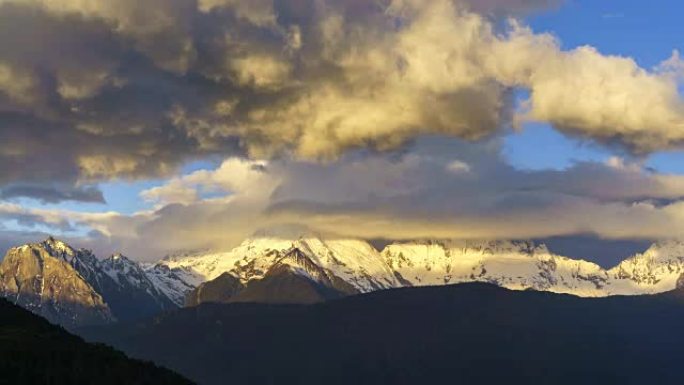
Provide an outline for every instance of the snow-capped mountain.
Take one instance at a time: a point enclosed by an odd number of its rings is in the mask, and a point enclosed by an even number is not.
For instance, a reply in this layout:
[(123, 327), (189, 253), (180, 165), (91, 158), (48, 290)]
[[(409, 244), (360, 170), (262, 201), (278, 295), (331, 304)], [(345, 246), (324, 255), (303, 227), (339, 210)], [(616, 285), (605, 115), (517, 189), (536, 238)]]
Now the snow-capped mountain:
[(220, 302), (224, 303), (237, 302), (282, 303), (314, 303), (361, 293), (360, 289), (341, 278), (332, 271), (321, 266), (312, 260), (311, 256), (296, 247), (287, 250), (282, 252), (272, 250), (268, 252), (270, 258), (274, 254), (280, 255), (260, 278), (244, 281), (234, 274), (240, 270), (229, 273), (224, 273), (212, 280), (201, 284), (186, 297), (186, 304), (191, 307), (204, 302)]
[(526, 242), (498, 241), (469, 242), (463, 241), (421, 241), (390, 244), (381, 253), (365, 241), (320, 235), (307, 231), (268, 230), (257, 233), (232, 250), (225, 252), (192, 254), (166, 258), (154, 264), (141, 264), (119, 254), (100, 261), (89, 250), (78, 250), (51, 238), (44, 242), (12, 249), (0, 266), (0, 289), (5, 297), (65, 325), (112, 321), (114, 317), (123, 320), (147, 316), (178, 307), (206, 302), (294, 302), (309, 303), (341, 296), (407, 286), (443, 285), (470, 282), (485, 282), (516, 290), (539, 290), (588, 297), (651, 294), (669, 291), (684, 285), (684, 242), (661, 242), (608, 270), (593, 263), (555, 255), (544, 246)]
[(627, 295), (636, 293), (641, 294), (653, 294), (668, 291), (681, 286), (684, 272), (684, 242), (680, 241), (658, 242), (644, 252), (626, 260), (608, 271), (612, 286), (607, 294), (616, 294)]
[(40, 244), (27, 245), (11, 249), (0, 265), (0, 295), (25, 308), (44, 317), (52, 322), (68, 327), (74, 327), (87, 324), (99, 324), (114, 321), (114, 316), (102, 297), (73, 265), (80, 265), (80, 261), (75, 253), (63, 243), (51, 239)]
[(684, 285), (684, 249), (684, 243), (675, 241), (656, 244), (643, 254), (636, 255), (610, 270), (591, 262), (572, 259), (552, 253), (545, 246), (523, 241), (422, 241), (390, 244), (380, 253), (365, 241), (346, 239), (327, 238), (306, 232), (299, 235), (262, 232), (246, 240), (238, 247), (226, 253), (210, 253), (170, 259), (160, 263), (171, 268), (183, 268), (198, 280), (210, 281), (226, 273), (238, 278), (243, 285), (251, 281), (262, 279), (272, 267), (278, 263), (287, 252), (295, 249), (317, 266), (345, 281), (360, 292), (409, 286), (443, 285), (470, 282), (485, 282), (516, 290), (536, 290), (570, 294), (585, 297), (599, 297), (615, 295), (635, 295), (659, 293), (675, 289), (679, 281)]
[(316, 266), (326, 270), (348, 283), (362, 293), (376, 290), (399, 287), (399, 283), (390, 267), (384, 262), (382, 256), (372, 245), (360, 240), (327, 238), (308, 232), (297, 235), (275, 231), (263, 231), (256, 234), (231, 251), (224, 253), (211, 253), (164, 260), (159, 263), (173, 269), (183, 269), (190, 272), (200, 281), (210, 281), (227, 272), (239, 278), (243, 284), (253, 280), (262, 279), (273, 265), (279, 262), (284, 262), (282, 257), (295, 248)]
[(143, 264), (141, 265), (144, 270), (147, 277), (157, 289), (162, 294), (172, 301), (175, 306), (180, 307), (184, 306), (186, 297), (190, 291), (206, 281), (202, 277), (188, 269), (181, 267), (170, 267), (163, 262), (152, 264)]
[(141, 318), (154, 315), (160, 312), (177, 308), (173, 300), (167, 296), (149, 276), (140, 264), (120, 254), (116, 254), (103, 260), (94, 259), (91, 264), (96, 275), (90, 277), (90, 281), (95, 281), (94, 286), (101, 294), (116, 316), (121, 320)]
[(138, 263), (118, 254), (100, 261), (91, 251), (83, 249), (77, 250), (65, 243), (51, 237), (42, 243), (21, 246), (10, 250), (0, 266), (0, 290), (5, 297), (57, 323), (67, 326), (77, 326), (111, 321), (115, 319), (127, 320), (145, 317), (178, 307), (174, 298), (170, 297), (164, 289), (175, 284), (173, 270), (163, 274), (151, 275)]
[(684, 242), (673, 241), (655, 244), (648, 250), (624, 261), (612, 269), (604, 269), (593, 263), (581, 260), (575, 260), (550, 253), (545, 246), (537, 246), (529, 242), (425, 242), (396, 244), (388, 246), (381, 254), (403, 282), (415, 286), (426, 285), (436, 285), (476, 281), (492, 283), (506, 288), (520, 290), (531, 289), (571, 294), (586, 297), (599, 297), (615, 295), (636, 295), (660, 293), (676, 289), (684, 271)]
[(586, 261), (574, 260), (553, 254), (544, 246), (537, 246), (530, 242), (519, 242), (497, 241), (487, 242), (431, 241), (429, 242), (414, 242), (389, 245), (382, 253), (385, 260), (405, 285), (416, 286), (439, 285), (469, 282), (485, 282), (516, 290), (530, 289), (572, 294), (582, 296), (599, 296), (606, 295), (605, 289), (608, 283), (608, 275), (600, 266)]

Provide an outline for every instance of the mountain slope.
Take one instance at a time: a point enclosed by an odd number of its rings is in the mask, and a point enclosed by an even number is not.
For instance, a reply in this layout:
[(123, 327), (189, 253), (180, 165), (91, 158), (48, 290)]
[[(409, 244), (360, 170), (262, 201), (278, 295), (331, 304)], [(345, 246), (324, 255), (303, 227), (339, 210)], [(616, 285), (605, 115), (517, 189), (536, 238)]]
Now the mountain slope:
[(468, 282), (485, 282), (516, 290), (530, 289), (571, 294), (584, 297), (600, 297), (616, 295), (633, 295), (663, 293), (675, 289), (684, 271), (684, 243), (677, 241), (664, 242), (655, 244), (648, 250), (624, 261), (617, 266), (607, 270), (593, 263), (571, 259), (550, 253), (546, 247), (535, 245), (529, 242), (505, 242), (428, 241), (424, 242), (412, 242), (389, 245), (382, 253), (385, 260), (405, 285), (418, 286)]
[[(0, 265), (0, 294), (18, 304), (45, 317), (53, 322), (69, 327), (122, 320), (131, 320), (148, 317), (178, 307), (177, 298), (166, 294), (182, 282), (176, 271), (169, 269), (149, 269), (155, 273), (150, 273), (141, 265), (119, 254), (100, 261), (90, 250), (77, 250), (62, 242), (51, 237), (44, 242), (22, 246), (10, 250)], [(195, 286), (188, 286), (183, 289), (183, 295)]]
[(552, 254), (543, 246), (537, 246), (530, 242), (509, 242), (503, 241), (479, 242), (453, 241), (414, 242), (390, 245), (381, 253), (387, 263), (407, 286), (439, 285), (468, 282), (486, 282), (511, 289), (522, 290), (531, 289), (591, 297), (607, 295), (606, 288), (609, 284), (609, 275), (600, 266), (586, 261), (574, 260)]
[(291, 250), (297, 249), (315, 265), (329, 272), (355, 288), (359, 292), (366, 292), (400, 286), (392, 271), (382, 259), (378, 251), (366, 242), (360, 240), (340, 239), (325, 239), (318, 235), (309, 232), (284, 234), (270, 230), (257, 233), (229, 252), (223, 253), (211, 253), (167, 259), (159, 263), (171, 268), (181, 268), (191, 272), (201, 281), (210, 281), (225, 273), (229, 273), (240, 279), (243, 284), (264, 278), (267, 272)]
[(139, 264), (119, 254), (103, 260), (99, 260), (88, 250), (83, 249), (77, 250), (66, 244), (53, 238), (48, 239), (40, 245), (50, 254), (55, 255), (71, 264), (102, 297), (119, 320), (125, 320), (148, 317), (165, 310), (169, 310), (176, 307), (172, 301), (157, 289)]
[(0, 298), (0, 374), (0, 384), (162, 384), (190, 384), (190, 382), (166, 369), (159, 368), (151, 364), (129, 359), (121, 353), (105, 346), (88, 344), (78, 337), (69, 334), (62, 329)]
[(15, 303), (53, 322), (69, 327), (110, 322), (114, 319), (110, 310), (99, 293), (89, 283), (67, 260), (54, 254), (54, 250), (44, 244), (36, 244), (10, 249), (0, 266), (0, 294)]
[(190, 270), (182, 267), (170, 267), (165, 264), (165, 260), (157, 263), (142, 266), (148, 278), (160, 293), (163, 293), (172, 303), (178, 307), (183, 307), (188, 293), (206, 281)]
[(196, 306), (203, 303), (227, 303), (241, 291), (245, 288), (239, 279), (228, 273), (225, 273), (212, 280), (201, 284), (196, 288), (190, 291), (187, 295), (185, 301), (185, 306)]
[(657, 293), (671, 290), (677, 286), (684, 273), (684, 242), (678, 241), (656, 243), (644, 252), (626, 260), (607, 272), (614, 283), (610, 294), (651, 293)]
[(149, 317), (163, 311), (171, 310), (177, 308), (174, 302), (161, 291), (149, 277), (141, 265), (120, 254), (118, 254), (95, 263), (97, 270), (96, 287), (119, 320), (125, 320)]
[(85, 333), (89, 338), (109, 343), (136, 357), (149, 359), (172, 368), (204, 385), (225, 384), (227, 372), (234, 383), (267, 384), (430, 384), (453, 383), (476, 384), (677, 384), (681, 383), (680, 359), (684, 352), (684, 329), (680, 326), (684, 315), (683, 293), (670, 293), (654, 296), (587, 298), (528, 291), (511, 291), (484, 284), (464, 284), (453, 286), (410, 288), (382, 291), (311, 305), (207, 304), (166, 314), (146, 322), (92, 329)]
[(253, 279), (244, 284), (236, 277), (229, 273), (225, 273), (215, 279), (202, 284), (188, 294), (186, 301), (187, 306), (195, 306), (202, 303), (211, 302), (227, 303), (240, 302), (294, 304), (308, 304), (360, 293), (358, 289), (337, 276), (332, 272), (317, 265), (304, 252), (297, 248), (293, 248), (282, 255), (268, 270), (260, 279)]

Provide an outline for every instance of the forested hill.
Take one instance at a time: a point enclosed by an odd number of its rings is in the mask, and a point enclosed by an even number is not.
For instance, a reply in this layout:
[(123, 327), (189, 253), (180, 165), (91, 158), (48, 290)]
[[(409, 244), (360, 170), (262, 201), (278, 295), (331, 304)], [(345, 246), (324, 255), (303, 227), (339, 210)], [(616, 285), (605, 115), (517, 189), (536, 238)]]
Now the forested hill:
[(127, 358), (124, 354), (106, 346), (97, 344), (90, 344), (41, 318), (3, 299), (0, 299), (0, 384), (44, 384), (55, 385), (94, 384), (103, 385), (114, 384), (140, 385), (155, 384), (184, 385), (192, 383), (169, 370), (158, 367), (153, 364)]

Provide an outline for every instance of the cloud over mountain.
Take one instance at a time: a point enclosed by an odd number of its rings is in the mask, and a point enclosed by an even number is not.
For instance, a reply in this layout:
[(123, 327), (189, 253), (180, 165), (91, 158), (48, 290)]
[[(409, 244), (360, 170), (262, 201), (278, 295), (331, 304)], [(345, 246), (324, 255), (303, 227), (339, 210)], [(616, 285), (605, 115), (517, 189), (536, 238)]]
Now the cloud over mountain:
[(0, 218), (21, 220), (27, 228), (69, 230), (77, 244), (91, 246), (103, 254), (125, 249), (129, 254), (151, 259), (179, 250), (210, 249), (221, 250), (235, 245), (260, 228), (282, 225), (303, 225), (319, 232), (368, 239), (523, 239), (588, 234), (608, 239), (670, 239), (684, 236), (680, 229), (684, 228), (684, 177), (654, 173), (638, 165), (615, 158), (603, 163), (587, 162), (577, 163), (565, 170), (521, 171), (510, 166), (500, 153), (500, 141), (496, 139), (476, 144), (440, 137), (422, 138), (402, 151), (385, 153), (353, 152), (332, 163), (320, 163), (286, 160), (250, 161), (239, 158), (227, 158), (216, 170), (202, 170), (169, 179), (164, 183), (143, 192), (141, 196), (156, 205), (155, 209), (128, 215), (117, 213), (96, 214), (44, 209), (28, 209), (15, 205), (0, 206)]

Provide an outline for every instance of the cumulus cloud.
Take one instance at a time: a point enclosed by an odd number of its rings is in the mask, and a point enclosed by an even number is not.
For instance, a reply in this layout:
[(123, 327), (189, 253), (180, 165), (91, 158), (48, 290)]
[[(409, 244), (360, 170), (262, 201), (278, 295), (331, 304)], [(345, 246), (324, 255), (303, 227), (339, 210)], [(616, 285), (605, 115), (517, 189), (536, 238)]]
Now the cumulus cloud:
[(243, 198), (254, 200), (267, 198), (277, 186), (279, 179), (266, 171), (266, 162), (250, 161), (236, 158), (232, 158), (223, 162), (219, 168), (213, 171), (201, 170), (182, 177), (173, 178), (163, 185), (146, 190), (141, 193), (143, 199), (157, 203), (163, 206), (171, 204), (190, 204), (200, 202), (203, 194), (217, 194), (221, 197), (228, 195), (228, 199), (232, 199), (233, 195), (237, 194)]
[[(640, 68), (632, 59), (605, 55), (588, 46), (565, 52), (550, 34), (536, 34), (519, 21), (509, 21), (500, 29), (502, 19), (557, 5), (554, 1), (383, 0), (379, 1), (261, 0), (257, 1), (207, 0), (94, 1), (90, 0), (0, 0), (0, 151), (0, 161), (9, 171), (0, 175), (0, 184), (44, 181), (80, 184), (110, 179), (172, 175), (182, 162), (216, 154), (266, 159), (281, 157), (329, 161), (361, 147), (384, 151), (398, 148), (423, 135), (443, 134), (469, 140), (486, 138), (512, 125), (529, 120), (549, 122), (564, 132), (610, 143), (621, 143), (640, 153), (679, 145), (684, 138), (684, 110), (677, 90), (682, 77), (674, 75), (679, 59), (675, 55), (655, 70)], [(515, 89), (530, 90), (530, 99), (518, 107), (512, 96)]]

